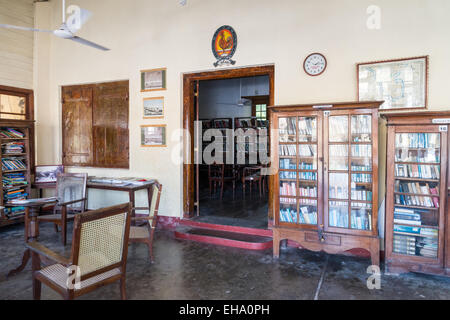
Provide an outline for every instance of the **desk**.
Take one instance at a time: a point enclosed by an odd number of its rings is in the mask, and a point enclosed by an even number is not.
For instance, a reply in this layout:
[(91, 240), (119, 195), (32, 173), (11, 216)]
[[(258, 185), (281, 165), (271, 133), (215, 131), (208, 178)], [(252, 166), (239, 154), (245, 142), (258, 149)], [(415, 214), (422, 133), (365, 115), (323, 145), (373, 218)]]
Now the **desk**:
[[(124, 185), (108, 183), (87, 182), (87, 189), (96, 189), (126, 192), (129, 194), (129, 200), (135, 210), (150, 210), (150, 206), (152, 194), (152, 187), (155, 180), (150, 180), (139, 185), (134, 185), (132, 184), (128, 185)], [(136, 207), (135, 202), (135, 192), (141, 190), (147, 189), (148, 201), (149, 207)], [(56, 183), (34, 183), (31, 187), (38, 189), (39, 194), (38, 197), (42, 197), (42, 189), (52, 189), (56, 188)], [(133, 213), (134, 216), (134, 210)]]
[[(21, 207), (25, 207), (25, 216), (24, 237), (25, 243), (32, 241), (36, 241), (39, 235), (39, 231), (37, 218), (42, 207), (55, 205), (58, 202), (55, 200), (53, 201), (42, 201), (44, 202), (37, 201), (29, 202), (31, 203), (8, 205), (10, 206)], [(29, 249), (26, 249), (23, 255), (21, 264), (17, 269), (12, 270), (8, 273), (8, 277), (16, 274), (22, 271), (25, 267), (30, 259), (31, 253)]]

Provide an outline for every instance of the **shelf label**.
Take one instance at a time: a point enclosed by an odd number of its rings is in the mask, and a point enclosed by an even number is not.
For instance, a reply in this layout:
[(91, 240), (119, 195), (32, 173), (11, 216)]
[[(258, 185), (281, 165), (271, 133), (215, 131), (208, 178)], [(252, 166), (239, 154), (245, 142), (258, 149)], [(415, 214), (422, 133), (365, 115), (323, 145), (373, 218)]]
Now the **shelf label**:
[(439, 126), (439, 131), (442, 132), (448, 132), (448, 126), (444, 125), (440, 125), (442, 126)]
[(316, 109), (322, 109), (331, 108), (334, 106), (332, 105), (314, 105), (313, 108)]
[(432, 119), (432, 123), (435, 124), (450, 124), (450, 118), (440, 118), (436, 119)]

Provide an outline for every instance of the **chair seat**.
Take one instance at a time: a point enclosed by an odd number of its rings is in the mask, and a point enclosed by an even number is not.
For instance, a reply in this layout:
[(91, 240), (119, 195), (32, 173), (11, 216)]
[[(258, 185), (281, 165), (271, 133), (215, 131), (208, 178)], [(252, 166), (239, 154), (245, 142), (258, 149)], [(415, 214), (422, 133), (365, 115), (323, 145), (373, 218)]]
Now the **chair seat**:
[[(64, 266), (60, 264), (55, 264), (44, 268), (38, 271), (42, 276), (50, 280), (63, 289), (67, 289), (68, 269)], [(81, 280), (80, 287), (74, 287), (75, 291), (77, 290), (84, 289), (97, 283), (118, 275), (122, 273), (119, 268), (116, 268), (111, 270), (82, 281)]]
[(130, 226), (130, 239), (138, 239), (149, 238), (150, 236), (149, 230), (147, 226), (143, 227)]
[[(41, 221), (50, 221), (50, 222), (54, 221), (58, 221), (62, 220), (62, 215), (60, 214), (51, 214), (49, 215), (39, 216), (37, 219)], [(75, 214), (67, 214), (67, 220), (71, 220), (74, 219)]]
[(257, 174), (252, 174), (254, 175), (246, 176), (245, 179), (246, 181), (257, 180), (261, 179), (261, 175)]

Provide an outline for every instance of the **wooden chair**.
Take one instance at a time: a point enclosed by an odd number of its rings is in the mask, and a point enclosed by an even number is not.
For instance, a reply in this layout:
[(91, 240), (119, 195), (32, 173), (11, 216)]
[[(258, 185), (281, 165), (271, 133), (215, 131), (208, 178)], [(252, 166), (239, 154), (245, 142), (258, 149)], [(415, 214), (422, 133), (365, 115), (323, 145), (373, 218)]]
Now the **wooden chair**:
[[(41, 297), (41, 285), (44, 284), (56, 291), (66, 300), (71, 300), (105, 285), (120, 281), (121, 298), (126, 300), (126, 265), (131, 216), (131, 203), (123, 204), (79, 214), (75, 216), (71, 255), (70, 259), (61, 256), (36, 241), (27, 243), (27, 248), (31, 250), (33, 277), (33, 298), (38, 301)], [(41, 269), (41, 259), (53, 263)]]
[(162, 186), (159, 182), (155, 181), (152, 192), (151, 201), (149, 205), (149, 215), (138, 215), (132, 218), (133, 221), (142, 221), (146, 222), (146, 226), (131, 226), (130, 233), (130, 242), (134, 243), (138, 242), (147, 244), (149, 252), (149, 257), (151, 262), (154, 262), (153, 255), (153, 240), (158, 218), (158, 212), (161, 194), (162, 190)]
[(243, 195), (245, 199), (246, 193), (246, 183), (249, 182), (250, 192), (250, 196), (252, 193), (252, 189), (253, 183), (258, 184), (259, 194), (260, 198), (262, 195), (262, 184), (263, 176), (261, 175), (261, 171), (262, 167), (260, 166), (257, 166), (253, 167), (246, 167), (243, 169), (242, 178), (241, 177), (243, 188)]
[(216, 192), (216, 187), (219, 185), (221, 189), (220, 192), (220, 200), (224, 199), (223, 198), (223, 194), (224, 188), (225, 183), (230, 182), (232, 183), (233, 191), (233, 200), (235, 197), (235, 183), (237, 179), (236, 176), (236, 170), (231, 166), (225, 166), (225, 164), (210, 164), (208, 170), (208, 178), (209, 182), (210, 196), (212, 196), (212, 191), (214, 187), (214, 195)]
[(37, 218), (39, 223), (42, 222), (50, 222), (55, 224), (55, 230), (58, 231), (58, 226), (61, 226), (62, 241), (63, 245), (66, 245), (67, 239), (67, 221), (73, 220), (76, 213), (83, 213), (86, 209), (86, 201), (87, 203), (86, 191), (87, 179), (88, 175), (85, 173), (62, 173), (57, 176), (56, 189), (56, 196), (58, 201), (53, 210), (53, 214), (40, 216)]

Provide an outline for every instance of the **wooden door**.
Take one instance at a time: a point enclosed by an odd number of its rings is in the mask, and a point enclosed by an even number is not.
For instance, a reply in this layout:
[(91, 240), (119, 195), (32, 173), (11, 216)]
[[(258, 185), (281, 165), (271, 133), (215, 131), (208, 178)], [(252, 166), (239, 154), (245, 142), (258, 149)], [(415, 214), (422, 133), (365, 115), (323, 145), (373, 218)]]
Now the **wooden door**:
[(426, 125), (418, 126), (408, 125), (402, 126), (388, 126), (386, 210), (386, 255), (388, 261), (423, 264), (443, 267), (444, 263), (445, 227), (445, 220), (447, 191), (446, 187), (448, 140), (447, 131), (441, 130), (446, 126)]
[(324, 111), (324, 188), (324, 208), (323, 212), (324, 218), (324, 230), (332, 232), (360, 235), (378, 235), (377, 221), (378, 195), (378, 114), (376, 110), (370, 109)]
[(92, 165), (93, 161), (92, 151), (93, 147), (92, 122), (92, 111), (93, 89), (88, 86), (70, 86), (62, 88), (62, 117), (63, 121), (62, 126), (63, 158), (63, 163), (67, 165), (72, 165), (87, 166)]
[(119, 168), (129, 168), (129, 147), (128, 108), (128, 81), (117, 82), (98, 84), (94, 86), (93, 113), (92, 123), (94, 142), (94, 155), (95, 165), (100, 167)]

